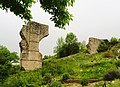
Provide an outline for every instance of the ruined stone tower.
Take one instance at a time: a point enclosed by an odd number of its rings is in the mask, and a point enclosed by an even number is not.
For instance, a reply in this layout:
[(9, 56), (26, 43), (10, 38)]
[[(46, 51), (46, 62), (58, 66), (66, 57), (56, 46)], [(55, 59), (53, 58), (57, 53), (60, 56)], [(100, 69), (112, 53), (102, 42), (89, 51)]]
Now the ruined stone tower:
[(99, 39), (91, 37), (90, 36), (89, 41), (87, 45), (88, 51), (90, 54), (94, 54), (98, 53), (97, 50), (102, 41), (102, 39)]
[(42, 55), (39, 51), (39, 43), (41, 39), (47, 36), (48, 36), (48, 27), (49, 26), (45, 25), (39, 23), (33, 22), (28, 22), (27, 25), (24, 25), (20, 32), (20, 35), (22, 39), (20, 43), (19, 43), (21, 54), (20, 52), (20, 56), (21, 60), (20, 58), (20, 63), (22, 70), (28, 71), (36, 69), (42, 67)]

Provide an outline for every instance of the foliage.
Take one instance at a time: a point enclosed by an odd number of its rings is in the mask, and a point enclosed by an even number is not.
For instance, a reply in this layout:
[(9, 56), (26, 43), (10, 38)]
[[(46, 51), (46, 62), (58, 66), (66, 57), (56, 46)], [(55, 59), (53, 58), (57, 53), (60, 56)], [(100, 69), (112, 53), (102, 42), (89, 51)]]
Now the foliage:
[(108, 83), (106, 87), (119, 87), (120, 85), (120, 79), (117, 79), (113, 82), (115, 83)]
[(98, 51), (99, 52), (103, 52), (108, 50), (109, 48), (109, 42), (106, 38), (106, 40), (103, 40), (98, 48), (97, 52)]
[(68, 73), (64, 73), (62, 76), (62, 80), (66, 80), (70, 78), (70, 75)]
[(80, 81), (80, 82), (82, 86), (86, 86), (89, 82), (88, 79), (83, 79), (81, 80)]
[(45, 73), (44, 77), (43, 75), (42, 78), (43, 76), (43, 80), (42, 84), (46, 84), (51, 82), (52, 78), (51, 74), (49, 73)]
[[(84, 53), (79, 53), (75, 54), (65, 58), (58, 58), (60, 59), (53, 58), (49, 58), (45, 60), (43, 60), (43, 64), (42, 69), (36, 70), (37, 71), (25, 72), (21, 72), (11, 76), (7, 78), (7, 79), (4, 83), (5, 86), (3, 87), (7, 87), (9, 84), (9, 87), (18, 87), (22, 86), (23, 87), (27, 86), (28, 87), (30, 86), (35, 87), (39, 87), (44, 85), (45, 83), (47, 87), (51, 86), (53, 87), (56, 86), (60, 85), (62, 84), (58, 82), (61, 78), (62, 77), (67, 78), (69, 77), (75, 79), (80, 79), (81, 82), (82, 80), (82, 84), (84, 84), (88, 82), (91, 78), (95, 79), (102, 80), (104, 75), (108, 72), (112, 71), (116, 71), (117, 69), (115, 60), (113, 56), (111, 58), (107, 58), (103, 56), (104, 53), (95, 54), (91, 55), (88, 55)], [(103, 86), (103, 84), (100, 85)], [(106, 84), (108, 85), (107, 82)], [(56, 81), (57, 79), (57, 83)], [(100, 87), (99, 85), (98, 87)], [(68, 75), (65, 75), (66, 74)]]
[(64, 26), (67, 24), (69, 24), (69, 21), (72, 20), (72, 15), (68, 12), (68, 8), (66, 7), (70, 6), (73, 6), (73, 3), (76, 1), (74, 0), (40, 0), (41, 2), (41, 7), (47, 12), (53, 16), (49, 19), (53, 21), (54, 21), (55, 25), (56, 26), (60, 28), (66, 28)]
[(3, 87), (40, 87), (42, 84), (42, 78), (41, 71), (43, 70), (39, 69), (34, 71), (28, 72), (20, 72), (7, 78), (8, 79), (4, 82)]
[(96, 83), (94, 87), (119, 87), (120, 85), (120, 79), (116, 79), (112, 81), (103, 81), (105, 82), (101, 81)]
[(113, 37), (109, 40), (106, 39), (101, 42), (100, 46), (99, 46), (97, 51), (100, 52), (104, 52), (111, 49), (112, 47), (116, 45), (120, 42), (117, 38)]
[(120, 67), (120, 60), (119, 60), (115, 62), (116, 66)]
[(73, 54), (80, 52), (79, 51), (80, 45), (78, 41), (77, 40), (76, 36), (71, 32), (72, 33), (68, 33), (65, 39), (65, 42), (64, 40), (61, 36), (61, 38), (58, 38), (57, 45), (58, 46), (54, 47), (54, 51), (57, 55), (57, 56), (61, 58), (61, 57), (65, 57), (70, 55)]
[(14, 74), (17, 72), (18, 72), (19, 66), (12, 65), (13, 62), (18, 62), (19, 57), (18, 57), (16, 52), (11, 52), (5, 47), (1, 45), (0, 46), (0, 82), (2, 82), (3, 84), (3, 82), (9, 75)]
[[(68, 7), (70, 6), (73, 6), (73, 3), (76, 1), (74, 0), (39, 0), (41, 5), (41, 9), (42, 7), (44, 11), (45, 9), (45, 12), (47, 12), (53, 16), (49, 19), (52, 21), (54, 21), (56, 27), (62, 28), (65, 29), (65, 25), (69, 24), (69, 21), (72, 20), (72, 13), (71, 15), (68, 11)], [(22, 19), (28, 21), (30, 21), (32, 18), (30, 7), (31, 8), (33, 4), (34, 2), (35, 4), (36, 0), (0, 0), (0, 8), (7, 11), (10, 10), (12, 12), (17, 16), (18, 16)]]
[(81, 42), (80, 41), (79, 46), (80, 52), (86, 53), (87, 52), (87, 48), (86, 43), (85, 41)]
[(56, 59), (58, 57), (56, 55), (50, 56), (52, 55), (45, 55), (43, 59), (43, 60), (47, 60)]
[(56, 76), (64, 73), (65, 72), (64, 67), (61, 66), (63, 65), (61, 65), (56, 62), (55, 63), (54, 59), (50, 59), (52, 60), (53, 60), (53, 61), (49, 61), (49, 63), (46, 59), (46, 61), (43, 61), (42, 75), (43, 76), (45, 76), (45, 73), (49, 73), (53, 76)]
[(110, 44), (113, 45), (117, 44), (118, 42), (119, 44), (119, 40), (117, 38), (113, 37), (110, 39)]
[(54, 81), (50, 83), (46, 86), (49, 87), (62, 87), (62, 83), (58, 81)]
[(55, 46), (54, 49), (54, 53), (57, 53), (58, 54), (61, 49), (62, 51), (62, 48), (65, 44), (64, 38), (62, 37), (58, 38), (56, 45), (57, 44), (56, 48)]
[(92, 55), (87, 55), (84, 53), (78, 53), (73, 55), (72, 55), (68, 57), (56, 59), (55, 58), (48, 60), (44, 60), (43, 63), (43, 67), (42, 71), (43, 75), (46, 73), (51, 73), (51, 75), (55, 78), (59, 78), (63, 77), (64, 72), (65, 73), (68, 73), (71, 78), (90, 79), (91, 78), (102, 80), (100, 79), (103, 79), (103, 75), (112, 70), (117, 70), (116, 64), (115, 63), (113, 55), (111, 58), (107, 58), (105, 57), (104, 59), (103, 54), (105, 53), (101, 53)]
[(35, 1), (33, 0), (0, 0), (0, 8), (7, 11), (9, 10), (15, 14), (15, 15), (20, 17), (21, 19), (30, 20), (32, 17), (30, 9), (29, 9)]
[[(61, 83), (59, 81), (64, 78), (65, 79), (71, 78), (73, 79), (77, 79), (81, 81), (81, 84), (85, 85), (88, 83), (89, 79), (107, 80), (112, 80), (114, 79), (116, 83), (108, 82), (109, 81), (102, 82), (104, 81), (97, 82), (101, 84), (98, 84), (96, 83), (95, 87), (101, 87), (105, 85), (108, 87), (118, 87), (120, 83), (119, 79), (120, 77), (120, 73), (117, 71), (119, 66), (120, 66), (120, 62), (119, 60), (115, 60), (116, 54), (115, 56), (113, 55), (112, 51), (108, 51), (107, 50), (108, 54), (105, 54), (105, 52), (103, 52), (96, 54), (89, 55), (83, 52), (80, 52), (76, 54), (63, 58), (58, 58), (57, 60), (56, 56), (46, 56), (47, 59), (44, 59), (42, 65), (42, 69), (39, 69), (35, 71), (27, 72), (21, 72), (16, 74), (9, 77), (5, 81), (3, 85), (3, 87), (8, 87), (9, 84), (9, 87), (26, 87), (24, 86), (30, 87), (28, 86), (35, 87), (45, 86), (52, 87), (56, 87), (60, 86), (61, 87)], [(116, 49), (119, 48), (120, 45), (116, 44), (115, 47)], [(111, 54), (111, 52), (112, 53), (112, 57)], [(110, 52), (110, 56), (109, 54)], [(64, 85), (63, 83), (62, 85)], [(117, 79), (119, 80), (116, 80)]]
[(74, 43), (77, 43), (78, 41), (75, 35), (75, 33), (74, 35), (71, 31), (70, 33), (68, 33), (65, 39), (66, 44), (70, 45)]
[(116, 79), (120, 78), (120, 72), (118, 71), (110, 71), (104, 75), (104, 80), (110, 81)]
[(119, 43), (115, 45), (109, 50), (113, 53), (111, 54), (113, 54), (117, 56), (118, 56), (119, 59), (120, 51), (120, 43)]

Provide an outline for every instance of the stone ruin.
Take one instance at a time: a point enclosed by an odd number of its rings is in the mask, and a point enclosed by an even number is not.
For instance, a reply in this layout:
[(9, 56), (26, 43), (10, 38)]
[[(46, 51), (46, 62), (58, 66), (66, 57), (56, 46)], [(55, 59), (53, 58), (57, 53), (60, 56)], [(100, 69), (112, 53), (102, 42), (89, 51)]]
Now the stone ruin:
[(48, 36), (48, 25), (46, 25), (34, 22), (28, 22), (27, 25), (24, 25), (20, 32), (20, 35), (22, 39), (20, 43), (19, 42), (20, 49), (20, 53), (21, 51), (20, 56), (20, 60), (21, 70), (30, 71), (35, 69), (43, 67), (42, 66), (42, 54), (40, 53), (38, 47), (39, 49), (39, 43), (44, 37)]
[(102, 41), (102, 39), (99, 39), (91, 37), (90, 36), (89, 41), (87, 45), (88, 51), (90, 54), (95, 54), (99, 52), (97, 50)]

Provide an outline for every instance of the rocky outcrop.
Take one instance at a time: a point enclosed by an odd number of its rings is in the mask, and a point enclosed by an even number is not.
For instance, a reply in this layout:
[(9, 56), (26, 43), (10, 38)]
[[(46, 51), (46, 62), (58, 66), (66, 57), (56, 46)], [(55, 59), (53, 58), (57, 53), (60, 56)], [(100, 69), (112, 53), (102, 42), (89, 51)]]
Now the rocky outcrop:
[(39, 49), (39, 45), (40, 39), (41, 41), (44, 37), (48, 36), (48, 27), (49, 26), (45, 25), (39, 23), (33, 22), (28, 22), (27, 25), (24, 25), (20, 32), (20, 35), (22, 39), (20, 43), (19, 44), (21, 53), (20, 56), (21, 60), (20, 58), (20, 63), (22, 70), (28, 71), (36, 69), (42, 67), (42, 54), (40, 53), (38, 47)]
[(90, 36), (89, 41), (87, 45), (88, 51), (91, 55), (92, 54), (98, 53), (97, 50), (102, 41), (103, 40), (99, 39), (96, 38), (91, 37)]

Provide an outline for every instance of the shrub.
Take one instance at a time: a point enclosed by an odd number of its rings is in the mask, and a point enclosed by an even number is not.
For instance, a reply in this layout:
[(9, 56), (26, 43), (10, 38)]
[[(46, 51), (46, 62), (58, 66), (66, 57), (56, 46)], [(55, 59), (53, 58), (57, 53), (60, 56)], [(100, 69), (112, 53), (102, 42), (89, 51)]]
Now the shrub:
[(120, 72), (116, 71), (110, 71), (104, 75), (104, 80), (110, 81), (115, 79), (120, 78)]
[(80, 83), (82, 86), (86, 86), (89, 82), (88, 79), (82, 79), (80, 82)]
[(108, 50), (109, 48), (109, 42), (106, 38), (106, 40), (103, 40), (99, 46), (97, 51), (100, 52), (104, 52)]
[(118, 55), (119, 60), (120, 59), (120, 55)]
[(43, 59), (43, 60), (48, 59), (49, 59), (49, 56), (45, 55)]
[(43, 83), (41, 84), (46, 84), (51, 82), (52, 78), (51, 74), (49, 73), (45, 73), (45, 75), (43, 77)]
[(62, 83), (58, 81), (54, 81), (50, 83), (46, 86), (49, 87), (62, 87)]
[(37, 70), (36, 70), (29, 72), (20, 72), (16, 74), (12, 75), (6, 79), (3, 85), (3, 87), (40, 87), (42, 84), (42, 80), (41, 71), (43, 70), (39, 69)]
[(68, 73), (64, 73), (62, 76), (62, 80), (66, 80), (70, 78), (70, 75)]
[(115, 62), (116, 66), (120, 67), (120, 60), (119, 60)]

